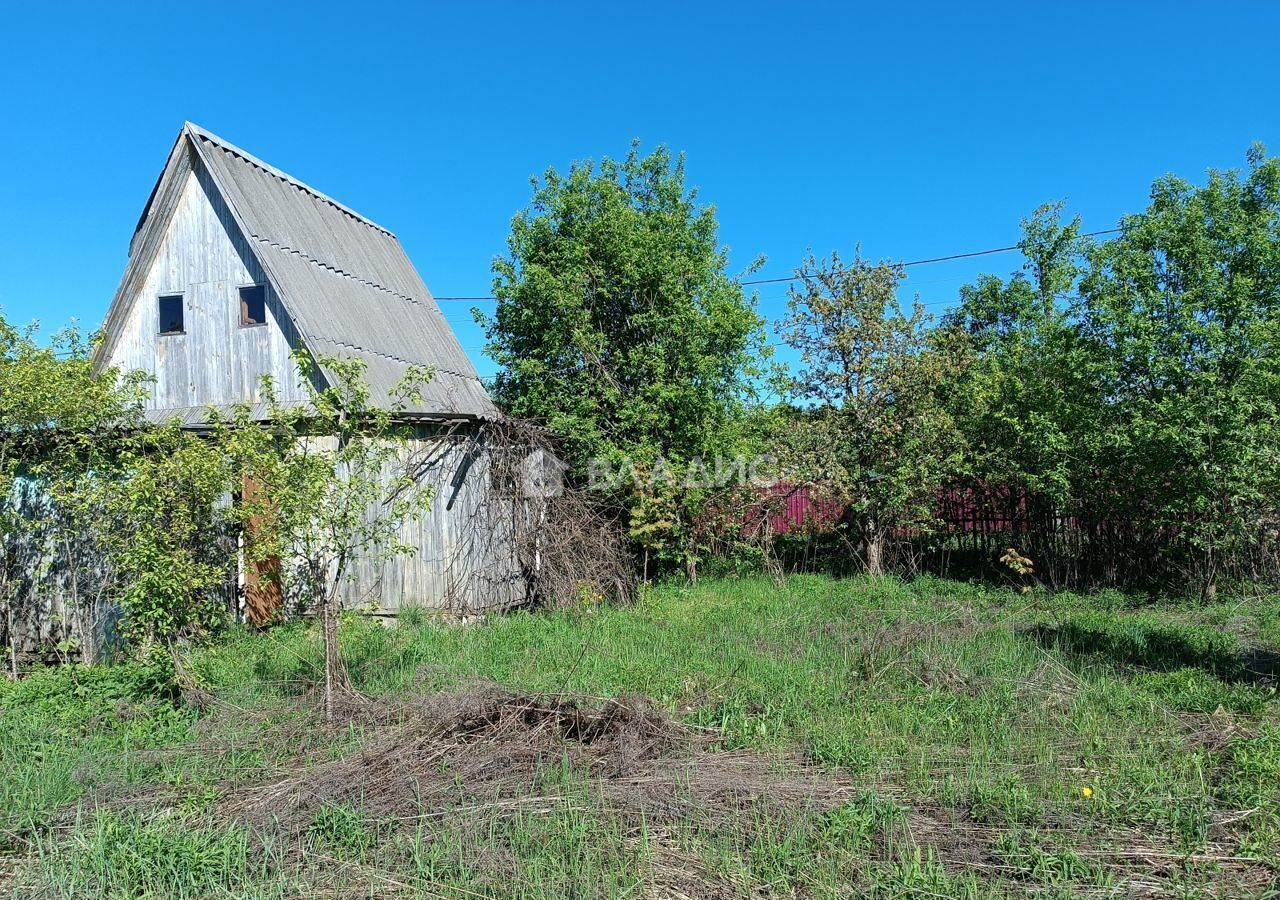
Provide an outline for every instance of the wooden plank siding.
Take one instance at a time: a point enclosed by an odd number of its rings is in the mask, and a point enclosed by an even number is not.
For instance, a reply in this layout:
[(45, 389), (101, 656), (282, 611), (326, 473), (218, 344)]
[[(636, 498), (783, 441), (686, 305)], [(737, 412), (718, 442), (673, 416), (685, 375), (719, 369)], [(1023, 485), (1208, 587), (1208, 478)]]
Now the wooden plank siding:
[[(231, 219), (229, 211), (203, 168), (189, 170), (166, 234), (147, 275), (133, 296), (126, 299), (130, 306), (109, 349), (105, 363), (123, 371), (141, 370), (156, 376), (146, 408), (157, 411), (261, 402), (261, 377), (268, 373), (274, 380), (279, 400), (288, 402), (306, 400), (307, 391), (291, 354), (301, 346), (300, 337), (270, 284), (265, 289), (267, 323), (245, 327), (240, 324), (239, 287), (250, 284), (267, 284), (265, 273)], [(159, 335), (158, 297), (170, 294), (183, 294), (184, 334)]]
[(414, 553), (378, 563), (372, 560), (357, 561), (343, 589), (344, 604), (388, 615), (406, 607), (423, 607), (467, 615), (507, 608), (525, 601), (525, 587), (514, 534), (514, 510), (509, 500), (497, 496), (490, 482), (487, 455), (483, 445), (470, 430), (448, 432), (439, 426), (421, 425), (404, 449), (404, 461), (421, 472), (418, 483), (433, 493), (428, 510), (419, 520), (403, 522), (397, 538), (415, 549)]

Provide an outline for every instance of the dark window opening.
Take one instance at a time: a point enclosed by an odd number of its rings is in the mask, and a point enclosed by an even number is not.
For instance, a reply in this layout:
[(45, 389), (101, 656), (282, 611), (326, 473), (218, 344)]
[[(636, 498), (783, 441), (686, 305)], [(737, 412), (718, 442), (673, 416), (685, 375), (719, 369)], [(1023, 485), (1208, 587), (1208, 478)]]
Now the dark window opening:
[(183, 295), (179, 294), (163, 295), (158, 297), (159, 325), (159, 334), (184, 334)]
[(253, 285), (239, 288), (240, 308), (240, 326), (251, 326), (265, 324), (266, 320), (265, 305), (265, 291), (263, 285)]

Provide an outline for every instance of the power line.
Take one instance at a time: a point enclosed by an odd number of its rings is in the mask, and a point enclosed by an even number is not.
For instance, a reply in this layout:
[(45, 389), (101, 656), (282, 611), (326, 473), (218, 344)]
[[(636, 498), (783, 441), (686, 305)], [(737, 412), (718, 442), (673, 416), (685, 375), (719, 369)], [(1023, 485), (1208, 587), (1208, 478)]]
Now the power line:
[[(935, 310), (957, 305), (958, 299), (926, 299), (920, 301), (920, 305), (926, 310)], [(471, 325), (475, 324), (473, 319), (452, 319), (445, 315), (445, 320), (454, 326)], [(915, 300), (908, 300), (901, 303), (903, 310), (909, 312), (914, 305)], [(781, 303), (787, 301), (786, 297), (766, 298), (771, 302)]]
[[(901, 268), (979, 257), (1013, 251), (1021, 249), (1020, 244), (1003, 247), (910, 261), (898, 264)], [(741, 281), (743, 286), (785, 283), (800, 280), (803, 276), (797, 275)], [(436, 301), (494, 302), (497, 298), (492, 296), (476, 296), (472, 297), (456, 296), (434, 297)], [(1121, 232), (1119, 227), (1081, 234), (1080, 237), (1094, 237)]]

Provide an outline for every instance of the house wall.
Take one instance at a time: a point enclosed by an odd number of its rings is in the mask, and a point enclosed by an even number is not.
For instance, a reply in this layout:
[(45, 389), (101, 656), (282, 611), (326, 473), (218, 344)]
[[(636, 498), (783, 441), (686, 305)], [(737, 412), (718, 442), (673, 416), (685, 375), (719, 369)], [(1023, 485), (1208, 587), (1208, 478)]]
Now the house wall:
[(103, 596), (113, 580), (108, 564), (93, 542), (72, 537), (61, 541), (49, 526), (57, 511), (37, 480), (23, 477), (16, 480), (10, 495), (2, 499), (28, 520), (29, 528), (0, 534), (0, 559), (5, 567), (0, 573), (0, 592), (7, 602), (0, 604), (0, 646), (6, 650), (5, 669), (9, 664), (8, 651), (15, 646), (19, 657), (63, 658), (74, 655), (91, 662), (99, 658), (113, 634), (119, 610)]
[[(268, 284), (266, 291), (267, 323), (257, 326), (241, 327), (238, 287), (266, 283), (265, 275), (205, 170), (198, 165), (187, 173), (173, 216), (142, 284), (128, 299), (129, 311), (113, 336), (106, 363), (123, 371), (142, 370), (155, 376), (146, 408), (182, 416), (210, 405), (261, 402), (261, 376), (272, 375), (280, 401), (305, 401), (306, 387), (290, 354), (300, 346), (300, 339), (278, 297)], [(159, 335), (158, 296), (183, 293), (185, 334)]]
[[(528, 511), (512, 498), (494, 491), (483, 433), (469, 426), (451, 429), (438, 425), (419, 425), (405, 445), (398, 462), (384, 473), (388, 485), (404, 465), (413, 467), (420, 489), (432, 491), (428, 510), (421, 518), (403, 522), (397, 538), (415, 551), (380, 561), (375, 553), (353, 563), (340, 588), (344, 606), (389, 616), (411, 607), (468, 615), (502, 611), (527, 601), (523, 571), (533, 560), (520, 560), (516, 532)], [(99, 659), (112, 642), (119, 611), (109, 597), (123, 587), (90, 538), (61, 541), (51, 534), (34, 533), (12, 542), (7, 535), (4, 558), (14, 564), (13, 603), (0, 618), (0, 647), (15, 642), (20, 656), (57, 657), (56, 645), (71, 637), (73, 648), (63, 652)], [(15, 498), (38, 521), (49, 519), (49, 501), (35, 482), (24, 482)], [(244, 604), (235, 584), (228, 584), (218, 601), (234, 608)], [(221, 539), (229, 560), (237, 555), (233, 535)], [(315, 443), (322, 447), (334, 439), (319, 438)]]
[(526, 601), (525, 589), (514, 531), (518, 515), (510, 498), (497, 496), (490, 481), (489, 460), (482, 434), (470, 428), (450, 431), (441, 426), (421, 425), (404, 447), (399, 462), (384, 474), (388, 483), (407, 466), (418, 475), (418, 485), (432, 493), (426, 515), (402, 522), (397, 538), (415, 551), (381, 561), (372, 558), (356, 562), (342, 591), (345, 606), (392, 614), (406, 607), (422, 607), (460, 614), (472, 614), (511, 607)]

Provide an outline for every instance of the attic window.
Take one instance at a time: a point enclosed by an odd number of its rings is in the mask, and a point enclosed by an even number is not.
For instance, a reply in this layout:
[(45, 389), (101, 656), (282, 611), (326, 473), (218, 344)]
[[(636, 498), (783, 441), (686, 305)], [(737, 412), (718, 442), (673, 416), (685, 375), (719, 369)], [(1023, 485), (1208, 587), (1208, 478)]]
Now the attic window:
[(266, 324), (265, 303), (265, 291), (263, 285), (250, 285), (239, 288), (240, 310), (240, 323), (242, 327)]
[(184, 333), (183, 294), (171, 294), (169, 295), (159, 295), (158, 303), (159, 334), (164, 335), (180, 334)]

